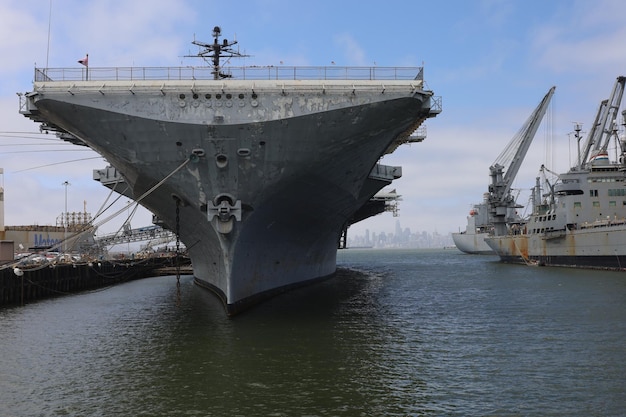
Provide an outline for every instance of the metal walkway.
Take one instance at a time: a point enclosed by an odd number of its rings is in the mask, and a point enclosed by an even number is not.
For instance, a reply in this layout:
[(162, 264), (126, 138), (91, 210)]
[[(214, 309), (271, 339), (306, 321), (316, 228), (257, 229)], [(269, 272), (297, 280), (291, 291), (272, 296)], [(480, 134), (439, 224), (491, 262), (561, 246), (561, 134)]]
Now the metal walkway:
[(159, 226), (149, 226), (135, 229), (127, 228), (122, 231), (98, 237), (95, 238), (96, 243), (101, 247), (133, 242), (148, 241), (158, 240), (159, 244), (174, 241), (176, 240), (176, 235), (172, 232)]

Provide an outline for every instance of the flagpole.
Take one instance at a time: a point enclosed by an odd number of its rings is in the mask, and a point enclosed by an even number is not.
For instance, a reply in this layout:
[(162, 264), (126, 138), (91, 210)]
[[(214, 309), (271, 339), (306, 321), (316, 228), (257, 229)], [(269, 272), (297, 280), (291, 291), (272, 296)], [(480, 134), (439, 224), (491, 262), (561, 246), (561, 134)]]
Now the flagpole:
[(78, 60), (78, 64), (79, 63), (86, 67), (85, 80), (88, 81), (89, 75), (89, 67), (88, 58), (88, 54), (86, 54), (85, 58)]
[(46, 60), (46, 70), (48, 67), (49, 60), (50, 42), (51, 22), (51, 21), (52, 1), (53, 0), (50, 0), (49, 9), (49, 16), (48, 35), (47, 43)]

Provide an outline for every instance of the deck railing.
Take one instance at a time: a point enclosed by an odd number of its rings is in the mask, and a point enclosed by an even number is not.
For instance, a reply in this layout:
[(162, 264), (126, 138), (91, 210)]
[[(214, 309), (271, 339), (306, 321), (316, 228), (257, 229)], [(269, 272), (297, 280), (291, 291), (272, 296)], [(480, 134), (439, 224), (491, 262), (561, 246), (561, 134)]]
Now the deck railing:
[[(423, 80), (423, 67), (338, 67), (334, 66), (316, 67), (260, 66), (248, 66), (246, 67), (226, 67), (221, 69), (221, 73), (229, 75), (223, 81), (230, 79), (241, 80), (369, 80)], [(83, 81), (87, 80), (100, 81), (165, 80), (214, 80), (214, 70), (210, 67), (153, 67), (65, 68), (35, 68), (35, 82), (58, 81)]]

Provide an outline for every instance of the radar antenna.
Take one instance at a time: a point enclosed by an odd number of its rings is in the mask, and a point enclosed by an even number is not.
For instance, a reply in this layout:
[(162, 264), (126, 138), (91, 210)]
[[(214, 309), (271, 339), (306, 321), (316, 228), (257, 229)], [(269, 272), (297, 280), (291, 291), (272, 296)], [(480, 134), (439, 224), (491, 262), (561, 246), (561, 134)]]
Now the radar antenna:
[(219, 26), (215, 26), (213, 30), (213, 36), (214, 40), (212, 44), (194, 40), (192, 44), (199, 46), (201, 48), (197, 55), (187, 55), (187, 57), (200, 57), (206, 60), (210, 59), (213, 69), (212, 73), (215, 80), (229, 78), (233, 75), (222, 72), (220, 62), (221, 58), (244, 57), (250, 56), (235, 51), (232, 47), (238, 43), (237, 41), (230, 41), (225, 39), (220, 43), (219, 39), (221, 35), (221, 29)]

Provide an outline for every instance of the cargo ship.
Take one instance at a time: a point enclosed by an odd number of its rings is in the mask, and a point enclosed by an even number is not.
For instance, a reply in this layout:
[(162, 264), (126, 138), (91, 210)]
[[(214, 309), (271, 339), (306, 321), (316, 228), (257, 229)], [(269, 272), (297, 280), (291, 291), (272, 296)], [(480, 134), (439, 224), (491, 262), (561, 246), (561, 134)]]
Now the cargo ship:
[(146, 207), (184, 242), (191, 260), (196, 283), (217, 293), (230, 316), (265, 298), (288, 289), (331, 276), (336, 269), (336, 255), (341, 236), (356, 219), (362, 219), (374, 194), (401, 176), (402, 167), (381, 165), (379, 159), (412, 139), (412, 133), (441, 111), (441, 100), (424, 86), (423, 67), (297, 67), (275, 66), (222, 67), (221, 58), (239, 55), (234, 42), (221, 38), (221, 28), (213, 28), (213, 43), (193, 42), (210, 65), (169, 68), (36, 68), (32, 91), (20, 95), (20, 112), (67, 141), (90, 147), (105, 158), (122, 177), (134, 200)]
[(465, 230), (456, 233), (452, 233), (452, 238), (456, 248), (463, 252), (470, 254), (494, 254), (493, 250), (488, 246), (485, 240), (493, 228), (488, 215), (488, 203), (484, 200), (482, 203), (474, 204), (467, 217), (467, 224)]
[[(508, 223), (502, 232), (486, 238), (486, 242), (500, 257), (502, 261), (535, 265), (557, 266), (619, 270), (626, 268), (626, 139), (619, 125), (619, 113), (626, 77), (620, 76), (616, 81), (609, 98), (601, 102), (592, 126), (585, 141), (581, 135), (581, 124), (575, 124), (575, 137), (579, 146), (576, 164), (552, 181), (548, 179), (550, 169), (541, 166), (540, 174), (533, 189), (533, 213), (522, 221)], [(622, 120), (626, 115), (626, 111), (622, 111)]]

